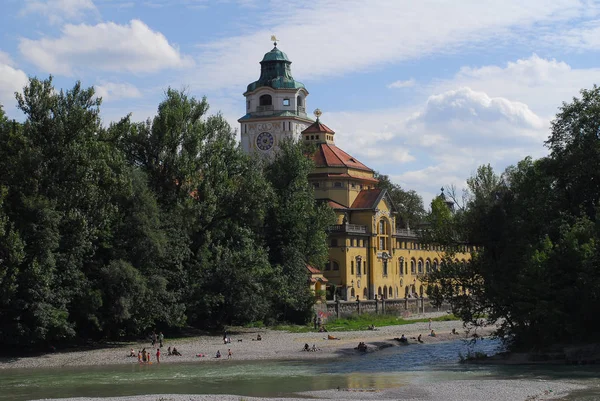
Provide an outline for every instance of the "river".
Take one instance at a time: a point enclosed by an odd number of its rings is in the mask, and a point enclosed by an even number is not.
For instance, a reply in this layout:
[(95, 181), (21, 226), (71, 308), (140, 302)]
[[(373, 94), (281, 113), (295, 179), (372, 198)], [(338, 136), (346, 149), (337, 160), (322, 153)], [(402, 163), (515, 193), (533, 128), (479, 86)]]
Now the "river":
[(290, 396), (295, 392), (341, 388), (380, 389), (434, 381), (504, 379), (519, 378), (552, 380), (557, 379), (566, 380), (587, 385), (587, 390), (574, 393), (567, 400), (600, 400), (600, 367), (546, 366), (492, 366), (459, 364), (459, 355), (465, 355), (469, 350), (492, 354), (498, 351), (500, 344), (496, 341), (486, 339), (477, 341), (475, 345), (460, 340), (444, 343), (392, 347), (379, 351), (342, 359), (305, 361), (229, 361), (225, 363), (207, 363), (136, 365), (40, 369), (12, 369), (0, 370), (0, 400), (19, 401), (44, 398), (122, 396), (145, 394), (235, 394), (245, 396)]

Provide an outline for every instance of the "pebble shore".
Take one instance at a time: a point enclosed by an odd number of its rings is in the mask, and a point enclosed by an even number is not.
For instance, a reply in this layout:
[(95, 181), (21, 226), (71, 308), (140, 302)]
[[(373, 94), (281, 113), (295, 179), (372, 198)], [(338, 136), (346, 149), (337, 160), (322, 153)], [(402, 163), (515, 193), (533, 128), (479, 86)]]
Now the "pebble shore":
[[(160, 363), (227, 363), (227, 358), (214, 359), (217, 349), (226, 356), (228, 348), (232, 350), (234, 360), (278, 360), (336, 358), (357, 353), (354, 347), (361, 341), (366, 343), (370, 352), (390, 346), (399, 346), (395, 338), (404, 334), (411, 343), (416, 343), (416, 338), (420, 333), (425, 344), (471, 337), (473, 332), (464, 329), (461, 322), (457, 321), (432, 322), (432, 328), (436, 331), (437, 337), (429, 337), (429, 322), (419, 322), (406, 325), (381, 327), (373, 330), (325, 333), (292, 333), (260, 329), (248, 329), (229, 332), (232, 343), (224, 344), (221, 336), (203, 336), (174, 340), (166, 338)], [(365, 389), (343, 389), (297, 393), (298, 398), (264, 398), (233, 395), (180, 395), (162, 394), (120, 397), (92, 398), (72, 398), (52, 401), (263, 401), (300, 401), (308, 398), (324, 400), (381, 400), (486, 401), (537, 401), (563, 398), (571, 391), (583, 389), (581, 385), (567, 382), (522, 380), (456, 380), (424, 384), (416, 383), (397, 388), (381, 390)], [(58, 352), (35, 357), (9, 358), (0, 359), (0, 369), (25, 368), (46, 368), (50, 367), (137, 364), (137, 358), (126, 357), (131, 348), (153, 350), (149, 343), (142, 342), (131, 345), (82, 351)], [(183, 356), (166, 356), (167, 346), (176, 346)], [(316, 352), (303, 352), (304, 344), (314, 345), (320, 350)], [(492, 327), (477, 330), (478, 335), (486, 335), (494, 331)], [(328, 333), (334, 335), (338, 340), (327, 340)], [(451, 334), (452, 329), (456, 329), (459, 335)], [(258, 334), (262, 337), (262, 341), (255, 341)], [(432, 317), (444, 314), (430, 314), (426, 317)], [(198, 354), (207, 355), (201, 358)]]
[[(355, 353), (354, 347), (361, 341), (366, 343), (370, 352), (379, 348), (398, 345), (393, 339), (404, 334), (412, 343), (417, 341), (411, 338), (422, 334), (423, 343), (437, 342), (465, 338), (468, 334), (460, 321), (432, 322), (432, 327), (437, 333), (436, 337), (429, 337), (428, 322), (422, 322), (405, 325), (381, 327), (375, 330), (323, 333), (314, 332), (306, 333), (293, 333), (261, 329), (248, 329), (230, 332), (231, 343), (225, 345), (221, 336), (203, 336), (173, 340), (166, 337), (162, 350), (161, 363), (227, 363), (227, 358), (214, 359), (217, 350), (227, 357), (227, 351), (231, 348), (234, 360), (279, 360), (333, 358)], [(0, 369), (23, 368), (37, 368), (137, 364), (137, 357), (127, 357), (132, 347), (135, 353), (145, 347), (152, 355), (152, 362), (156, 363), (155, 356), (156, 350), (147, 341), (134, 344), (89, 350), (50, 353), (41, 356), (14, 358), (0, 358)], [(166, 348), (175, 346), (182, 356), (167, 356)], [(304, 344), (314, 345), (320, 350), (316, 352), (303, 352)], [(477, 330), (480, 335), (489, 334), (492, 330)], [(327, 334), (333, 335), (340, 340), (327, 340)], [(462, 334), (458, 335), (450, 334), (453, 328)], [(256, 341), (258, 333), (262, 336), (262, 341)], [(199, 354), (206, 356), (198, 358)]]

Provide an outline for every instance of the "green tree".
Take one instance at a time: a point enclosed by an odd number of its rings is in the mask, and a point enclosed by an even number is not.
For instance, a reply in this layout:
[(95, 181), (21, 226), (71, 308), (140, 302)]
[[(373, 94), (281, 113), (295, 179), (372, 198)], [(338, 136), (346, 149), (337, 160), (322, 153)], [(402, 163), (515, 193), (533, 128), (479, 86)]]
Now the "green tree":
[(315, 164), (306, 156), (303, 144), (290, 141), (283, 142), (273, 161), (266, 166), (265, 174), (273, 190), (273, 194), (265, 221), (264, 236), (265, 244), (269, 251), (269, 261), (276, 271), (273, 302), (277, 307), (276, 318), (290, 321), (303, 322), (309, 319), (314, 298), (308, 289), (306, 263), (316, 266), (323, 266), (327, 259), (328, 252), (326, 228), (335, 222), (334, 212), (326, 205), (315, 200), (312, 187), (307, 179)]
[(595, 341), (593, 319), (600, 311), (600, 272), (597, 267), (600, 260), (598, 213), (599, 200), (598, 173), (600, 118), (600, 90), (596, 86), (591, 90), (583, 90), (581, 98), (563, 106), (552, 123), (552, 132), (547, 144), (551, 151), (550, 156), (534, 161), (528, 158), (509, 168), (498, 178), (488, 166), (482, 166), (474, 177), (468, 180), (470, 195), (462, 218), (457, 220), (460, 231), (469, 242), (478, 246), (469, 264), (455, 264), (449, 257), (444, 268), (428, 277), (430, 284), (439, 287), (432, 294), (450, 301), (454, 311), (466, 321), (481, 323), (484, 314), (488, 323), (499, 323), (499, 334), (517, 347), (542, 347), (558, 343)]

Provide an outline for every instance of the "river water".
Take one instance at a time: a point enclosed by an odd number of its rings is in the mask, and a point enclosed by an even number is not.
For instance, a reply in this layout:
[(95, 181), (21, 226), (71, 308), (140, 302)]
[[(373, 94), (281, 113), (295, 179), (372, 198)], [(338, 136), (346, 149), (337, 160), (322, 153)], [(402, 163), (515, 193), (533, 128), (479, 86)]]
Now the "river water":
[(290, 396), (295, 392), (341, 388), (359, 388), (380, 389), (418, 383), (427, 383), (432, 381), (524, 378), (568, 380), (589, 385), (590, 389), (574, 393), (568, 400), (600, 400), (600, 368), (594, 367), (585, 368), (565, 366), (488, 366), (459, 364), (459, 355), (477, 351), (492, 354), (498, 351), (500, 344), (496, 341), (486, 339), (477, 341), (475, 345), (459, 340), (445, 343), (391, 347), (380, 351), (342, 359), (305, 361), (229, 361), (225, 363), (204, 363), (145, 365), (125, 365), (90, 367), (39, 369), (12, 369), (0, 370), (0, 400), (18, 401), (44, 398), (122, 396), (145, 394), (235, 394), (245, 396)]

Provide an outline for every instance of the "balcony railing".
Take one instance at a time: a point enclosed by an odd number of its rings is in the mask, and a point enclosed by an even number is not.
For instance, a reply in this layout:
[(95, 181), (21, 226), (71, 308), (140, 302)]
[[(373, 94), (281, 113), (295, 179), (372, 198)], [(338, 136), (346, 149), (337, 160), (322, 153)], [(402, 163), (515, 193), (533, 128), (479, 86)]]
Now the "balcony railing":
[(337, 224), (339, 225), (335, 225), (329, 226), (328, 230), (331, 232), (335, 232), (356, 233), (367, 233), (367, 226), (362, 225), (350, 224)]
[(304, 106), (298, 106), (297, 109), (298, 113), (306, 113), (305, 108)]
[(411, 237), (416, 237), (417, 233), (415, 230), (399, 228), (397, 228), (395, 234), (396, 232), (396, 235)]
[(274, 106), (272, 105), (266, 105), (264, 106), (257, 106), (257, 112), (272, 111), (274, 110)]

